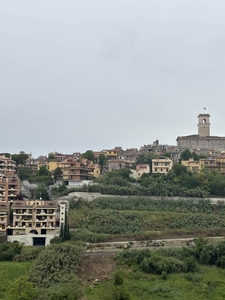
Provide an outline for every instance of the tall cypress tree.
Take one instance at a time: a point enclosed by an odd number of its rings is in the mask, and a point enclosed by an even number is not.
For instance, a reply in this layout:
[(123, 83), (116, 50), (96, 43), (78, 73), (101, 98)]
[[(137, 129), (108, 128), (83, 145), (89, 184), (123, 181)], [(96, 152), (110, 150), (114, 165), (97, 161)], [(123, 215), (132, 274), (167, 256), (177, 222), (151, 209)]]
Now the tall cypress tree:
[(61, 240), (62, 242), (64, 239), (64, 227), (62, 223), (60, 227), (60, 232), (59, 237)]
[(64, 231), (63, 229), (64, 233), (64, 237), (63, 235), (64, 241), (71, 239), (70, 238), (70, 234), (69, 229), (68, 219), (67, 210), (65, 214), (65, 218)]

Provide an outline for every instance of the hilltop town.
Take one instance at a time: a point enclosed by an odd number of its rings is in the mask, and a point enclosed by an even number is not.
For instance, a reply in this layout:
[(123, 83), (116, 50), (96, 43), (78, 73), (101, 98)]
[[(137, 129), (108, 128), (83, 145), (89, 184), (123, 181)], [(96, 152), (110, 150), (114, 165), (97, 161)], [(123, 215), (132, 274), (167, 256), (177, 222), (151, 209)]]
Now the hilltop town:
[[(198, 114), (198, 134), (177, 137), (177, 145), (168, 145), (160, 144), (158, 140), (148, 145), (142, 145), (140, 149), (132, 148), (124, 150), (120, 147), (98, 151), (88, 150), (84, 153), (77, 152), (66, 154), (54, 152), (34, 158), (29, 154), (22, 151), (18, 154), (1, 153), (0, 158), (0, 235), (8, 235), (8, 240), (14, 240), (21, 241), (29, 245), (34, 245), (40, 243), (47, 245), (53, 237), (59, 233), (59, 227), (65, 223), (65, 202), (56, 199), (73, 191), (101, 192), (99, 194), (130, 195), (165, 195), (206, 197), (210, 194), (220, 194), (219, 188), (211, 191), (209, 186), (199, 184), (198, 179), (193, 176), (195, 183), (190, 187), (186, 181), (182, 186), (176, 184), (174, 179), (171, 183), (171, 178), (163, 179), (165, 184), (157, 187), (158, 182), (154, 181), (155, 187), (151, 185), (155, 174), (167, 175), (171, 170), (175, 171), (178, 165), (184, 166), (187, 171), (197, 174), (202, 170), (225, 174), (225, 137), (210, 136), (210, 114)], [(104, 181), (103, 176), (116, 171), (120, 182), (112, 188), (112, 181)], [(124, 179), (137, 182), (140, 186), (128, 186)], [(36, 234), (34, 239), (28, 238), (29, 234)], [(13, 213), (10, 219), (10, 209)], [(127, 171), (121, 176), (123, 170)]]
[[(159, 256), (151, 267), (142, 262), (140, 266), (141, 277), (144, 282), (144, 272), (155, 274), (157, 280), (166, 280), (172, 271), (177, 278), (180, 273), (194, 272), (197, 277), (200, 263), (205, 262), (205, 271), (209, 272), (208, 254), (212, 256), (211, 260), (218, 268), (223, 267), (223, 241), (225, 224), (224, 217), (225, 208), (223, 200), (225, 193), (225, 170), (224, 137), (210, 136), (209, 114), (199, 114), (198, 119), (198, 134), (177, 137), (177, 145), (172, 146), (160, 144), (158, 140), (152, 144), (124, 150), (120, 147), (98, 151), (88, 150), (84, 153), (75, 152), (70, 154), (54, 152), (35, 158), (23, 151), (17, 154), (0, 153), (0, 260), (3, 264), (7, 261), (19, 261), (21, 265), (28, 261), (32, 264), (31, 271), (25, 270), (20, 274), (28, 274), (28, 278), (14, 276), (15, 280), (12, 285), (20, 284), (30, 299), (48, 299), (55, 296), (74, 295), (74, 299), (88, 299), (81, 296), (95, 293), (98, 300), (99, 294), (97, 289), (88, 289), (98, 282), (103, 294), (108, 291), (101, 282), (107, 281), (110, 287), (110, 279), (118, 266), (123, 268), (124, 259), (129, 260), (129, 255), (136, 255), (146, 260), (159, 248), (182, 248), (182, 256), (179, 261), (179, 267), (174, 268), (172, 257), (167, 263), (167, 252), (156, 252)], [(110, 293), (123, 295), (125, 289), (120, 290), (114, 283)], [(202, 237), (194, 239), (199, 235), (212, 238), (208, 253), (207, 243)], [(10, 289), (4, 292), (6, 298), (15, 293)], [(81, 277), (82, 285), (77, 285), (76, 276)], [(122, 276), (130, 280), (130, 271)], [(123, 299), (131, 299), (127, 291)], [(130, 261), (129, 266), (133, 268), (134, 263)], [(217, 253), (216, 259), (212, 253)], [(68, 280), (68, 274), (73, 276)], [(66, 281), (66, 286), (60, 278)], [(54, 292), (52, 286), (57, 287)]]

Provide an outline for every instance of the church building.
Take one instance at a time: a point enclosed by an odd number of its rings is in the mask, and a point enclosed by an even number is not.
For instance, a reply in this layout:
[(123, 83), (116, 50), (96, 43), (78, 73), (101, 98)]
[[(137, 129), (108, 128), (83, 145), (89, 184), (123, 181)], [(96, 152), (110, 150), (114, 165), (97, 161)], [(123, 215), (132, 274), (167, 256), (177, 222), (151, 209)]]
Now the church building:
[(198, 134), (194, 134), (186, 136), (178, 136), (176, 142), (177, 140), (177, 146), (181, 152), (182, 150), (189, 149), (192, 153), (193, 151), (208, 150), (221, 151), (225, 149), (225, 137), (211, 136), (210, 133), (210, 115), (208, 114), (199, 114), (198, 117)]

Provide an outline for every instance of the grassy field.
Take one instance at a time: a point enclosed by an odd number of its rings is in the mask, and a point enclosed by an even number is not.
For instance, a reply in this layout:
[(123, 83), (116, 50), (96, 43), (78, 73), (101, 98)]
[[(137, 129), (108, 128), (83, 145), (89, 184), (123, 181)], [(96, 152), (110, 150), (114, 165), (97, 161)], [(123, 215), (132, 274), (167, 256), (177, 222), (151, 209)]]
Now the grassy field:
[[(144, 300), (148, 299), (155, 300), (163, 299), (174, 300), (204, 300), (208, 299), (213, 300), (221, 300), (225, 299), (225, 270), (214, 267), (202, 266), (198, 273), (191, 274), (179, 273), (169, 274), (166, 280), (161, 279), (160, 275), (145, 274), (142, 272), (131, 268), (123, 271), (125, 281), (124, 285), (129, 292), (133, 300)], [(111, 299), (109, 294), (112, 294), (113, 286), (112, 280), (107, 282), (100, 283), (92, 287), (87, 287), (86, 294), (88, 300), (104, 300)]]
[(0, 276), (1, 280), (0, 289), (0, 299), (3, 300), (1, 299), (7, 300), (6, 292), (8, 289), (10, 285), (10, 281), (11, 282), (17, 278), (27, 273), (32, 264), (32, 262), (0, 262)]

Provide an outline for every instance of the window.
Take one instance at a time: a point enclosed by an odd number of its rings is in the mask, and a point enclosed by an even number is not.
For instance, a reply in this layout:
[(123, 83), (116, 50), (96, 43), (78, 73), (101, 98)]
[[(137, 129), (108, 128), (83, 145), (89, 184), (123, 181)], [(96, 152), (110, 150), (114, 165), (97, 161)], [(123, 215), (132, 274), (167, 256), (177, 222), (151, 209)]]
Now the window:
[(4, 219), (5, 218), (1, 217), (1, 221), (4, 221)]

